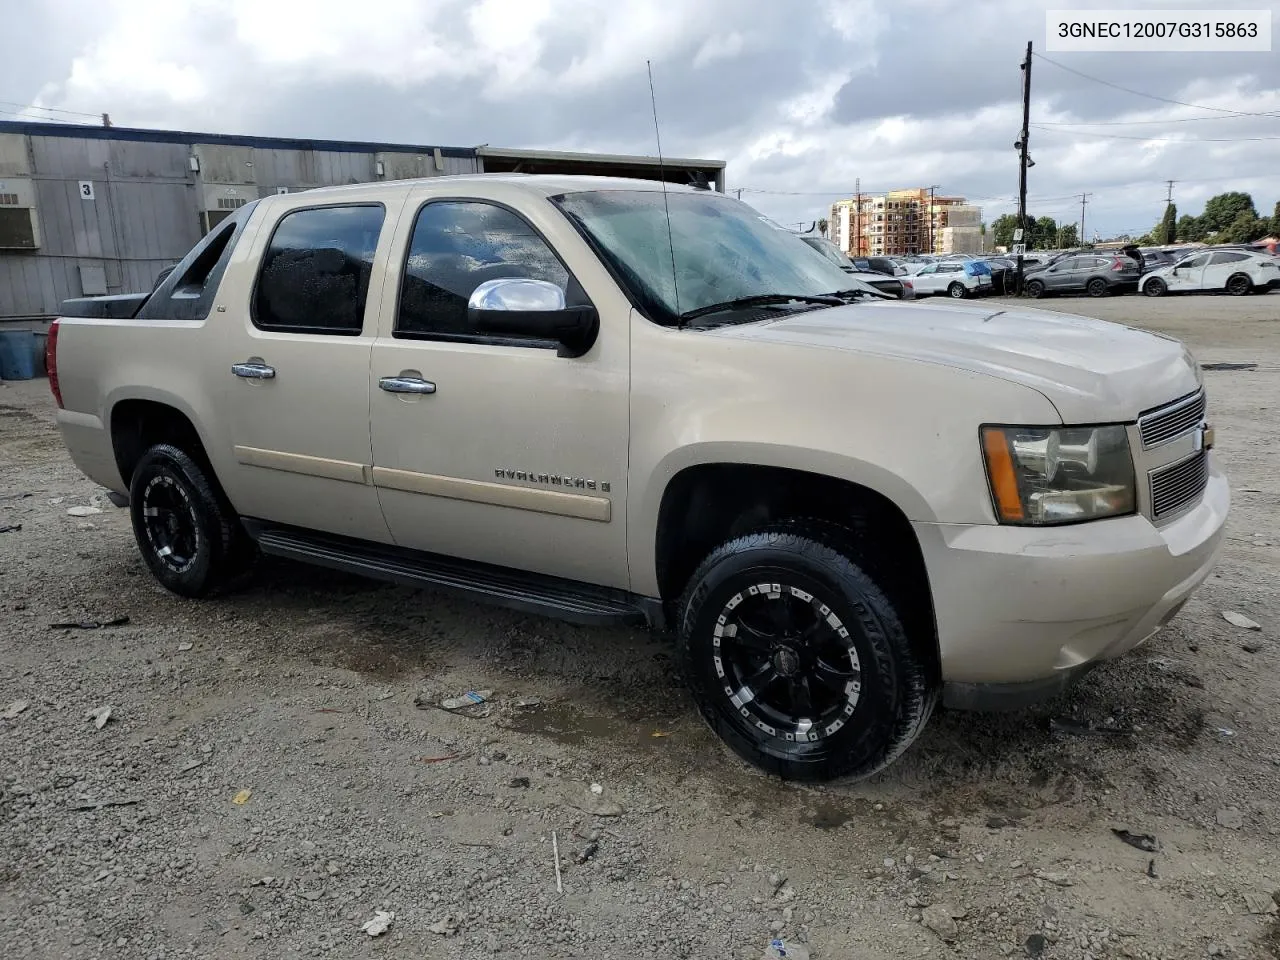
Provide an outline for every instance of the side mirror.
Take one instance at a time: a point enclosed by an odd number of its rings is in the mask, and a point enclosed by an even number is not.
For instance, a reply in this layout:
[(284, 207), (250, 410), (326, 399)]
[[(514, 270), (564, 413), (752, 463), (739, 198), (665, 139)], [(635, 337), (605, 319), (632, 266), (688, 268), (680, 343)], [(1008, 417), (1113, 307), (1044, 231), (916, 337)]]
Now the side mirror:
[(552, 283), (535, 279), (510, 277), (488, 280), (476, 287), (468, 300), (468, 318), (477, 330), (495, 334), (515, 334), (557, 341), (562, 345), (561, 356), (579, 356), (586, 351), (594, 340), (598, 327), (598, 313), (593, 306), (567, 307), (564, 290)]

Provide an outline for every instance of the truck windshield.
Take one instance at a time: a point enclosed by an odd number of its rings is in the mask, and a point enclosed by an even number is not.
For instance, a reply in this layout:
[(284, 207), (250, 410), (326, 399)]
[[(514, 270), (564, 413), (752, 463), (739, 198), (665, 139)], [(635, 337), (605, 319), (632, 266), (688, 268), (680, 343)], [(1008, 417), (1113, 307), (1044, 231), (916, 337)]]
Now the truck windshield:
[[(877, 290), (854, 278), (793, 233), (762, 216), (749, 205), (718, 193), (670, 191), (665, 198), (670, 211), (670, 235), (664, 196), (660, 190), (605, 190), (568, 193), (552, 200), (585, 232), (613, 267), (617, 275), (656, 323), (679, 326), (682, 317), (696, 311), (704, 316), (710, 306), (736, 303), (766, 296), (818, 297), (823, 295), (864, 293), (879, 298)], [(771, 309), (816, 309), (813, 301), (783, 300)]]

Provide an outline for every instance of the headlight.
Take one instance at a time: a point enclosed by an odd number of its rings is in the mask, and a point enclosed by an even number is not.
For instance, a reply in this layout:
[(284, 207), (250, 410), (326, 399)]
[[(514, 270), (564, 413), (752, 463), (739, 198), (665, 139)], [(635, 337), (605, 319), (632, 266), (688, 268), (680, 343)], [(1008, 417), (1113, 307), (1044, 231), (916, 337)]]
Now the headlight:
[(982, 434), (983, 452), (996, 515), (1003, 524), (1049, 525), (1133, 514), (1136, 501), (1134, 471), (1125, 427), (1119, 425), (1091, 428), (983, 427)]

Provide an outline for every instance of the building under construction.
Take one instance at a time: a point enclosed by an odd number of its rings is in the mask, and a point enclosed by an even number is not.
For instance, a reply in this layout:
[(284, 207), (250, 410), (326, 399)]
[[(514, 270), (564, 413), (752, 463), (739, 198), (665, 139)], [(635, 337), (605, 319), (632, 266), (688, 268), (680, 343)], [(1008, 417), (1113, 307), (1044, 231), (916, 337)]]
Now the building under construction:
[(881, 194), (864, 194), (832, 204), (829, 221), (831, 238), (848, 256), (888, 256), (933, 253), (982, 253), (981, 210), (961, 197), (936, 195), (928, 188), (912, 188)]
[(56, 314), (63, 299), (150, 290), (159, 271), (181, 259), (206, 231), (249, 201), (266, 195), (332, 185), (472, 173), (505, 172), (610, 175), (701, 185), (723, 192), (726, 163), (718, 161), (611, 155), (509, 149), (272, 138), (50, 123), (0, 122), (0, 321), (39, 321)]

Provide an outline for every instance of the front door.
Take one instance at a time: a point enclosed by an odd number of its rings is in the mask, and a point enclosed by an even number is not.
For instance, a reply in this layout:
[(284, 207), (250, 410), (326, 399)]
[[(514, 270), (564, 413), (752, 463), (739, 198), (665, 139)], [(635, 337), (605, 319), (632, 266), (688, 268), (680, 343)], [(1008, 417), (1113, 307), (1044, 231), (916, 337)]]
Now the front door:
[[(630, 305), (566, 220), (546, 202), (521, 211), (481, 199), (433, 199), (433, 186), (413, 196), (398, 229), (397, 249), (407, 248), (407, 257), (388, 272), (379, 337), (373, 345), (370, 379), (374, 481), (395, 543), (405, 547), (618, 588), (629, 586), (626, 541)], [(468, 297), (481, 282), (508, 276), (552, 281), (565, 291), (569, 305), (594, 304), (601, 315), (598, 339), (585, 356), (559, 357), (555, 344), (536, 339), (479, 334), (467, 320)], [(582, 264), (581, 276), (570, 272), (566, 261)]]
[(1166, 278), (1168, 289), (1172, 291), (1186, 291), (1202, 289), (1205, 269), (1208, 264), (1211, 254), (1203, 253), (1185, 259), (1172, 270)]
[(372, 202), (306, 207), (301, 194), (284, 215), (258, 232), (247, 262), (262, 264), (258, 274), (239, 272), (217, 308), (226, 308), (229, 331), (217, 362), (227, 377), (224, 398), (231, 450), (222, 481), (238, 512), (244, 516), (383, 542), (390, 539), (370, 477), (369, 363), (379, 309), (381, 284), (370, 279), (380, 276), (389, 251), (392, 230), (382, 228), (396, 213)]

